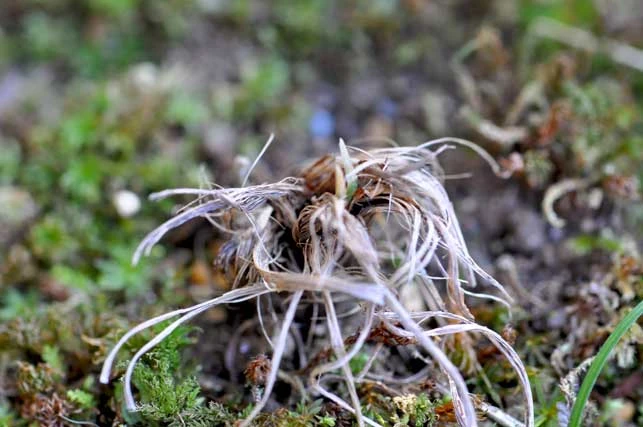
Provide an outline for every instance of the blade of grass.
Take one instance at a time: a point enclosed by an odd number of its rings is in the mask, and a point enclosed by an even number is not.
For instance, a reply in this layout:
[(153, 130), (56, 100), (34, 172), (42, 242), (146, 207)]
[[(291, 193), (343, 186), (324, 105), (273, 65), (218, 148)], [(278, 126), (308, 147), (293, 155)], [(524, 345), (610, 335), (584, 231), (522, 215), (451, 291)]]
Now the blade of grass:
[(577, 427), (581, 426), (583, 411), (598, 377), (613, 350), (620, 339), (629, 329), (643, 314), (643, 300), (637, 306), (620, 321), (600, 349), (589, 369), (581, 385), (573, 406), (570, 418), (569, 427)]

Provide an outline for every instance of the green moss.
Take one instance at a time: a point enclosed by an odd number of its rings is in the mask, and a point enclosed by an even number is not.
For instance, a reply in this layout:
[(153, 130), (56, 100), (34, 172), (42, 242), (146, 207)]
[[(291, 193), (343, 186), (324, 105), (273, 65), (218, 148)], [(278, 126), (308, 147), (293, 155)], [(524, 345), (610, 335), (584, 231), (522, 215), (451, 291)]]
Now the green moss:
[(16, 384), (20, 395), (24, 397), (31, 396), (41, 393), (51, 393), (62, 379), (61, 372), (56, 370), (46, 363), (40, 363), (35, 365), (25, 362), (18, 362), (18, 371)]
[(546, 17), (562, 21), (568, 24), (575, 25), (592, 29), (598, 25), (600, 16), (593, 1), (589, 0), (544, 1), (530, 0), (521, 0), (519, 11), (521, 24), (527, 26), (536, 19), (542, 17)]
[(289, 64), (281, 58), (277, 56), (265, 58), (258, 62), (249, 62), (242, 70), (241, 77), (242, 83), (237, 97), (235, 102), (234, 111), (235, 116), (241, 118), (246, 119), (263, 114), (279, 105), (282, 101), (282, 96), (289, 84), (290, 74)]
[(34, 291), (23, 293), (15, 289), (8, 289), (0, 298), (0, 320), (6, 321), (17, 318), (17, 317), (26, 316), (34, 312), (34, 307), (38, 304), (39, 295)]
[(94, 396), (88, 392), (80, 389), (73, 389), (67, 391), (67, 398), (72, 402), (78, 404), (81, 408), (86, 409), (92, 409), (96, 407), (96, 402)]
[(192, 341), (189, 335), (191, 328), (182, 327), (173, 332), (169, 337), (144, 356), (134, 371), (133, 382), (138, 391), (140, 402), (140, 411), (141, 421), (146, 425), (166, 425), (177, 426), (182, 425), (205, 426), (214, 426), (221, 425), (234, 419), (232, 413), (219, 404), (212, 402), (206, 404), (205, 400), (200, 394), (200, 387), (195, 377), (195, 367), (185, 363), (181, 356), (181, 350)]
[(4, 403), (0, 403), (0, 425), (5, 426), (11, 426), (16, 425), (17, 418), (13, 412), (10, 408), (8, 404)]
[(0, 158), (0, 185), (8, 185), (14, 183), (19, 173), (19, 165), (21, 164), (22, 156), (19, 145), (15, 140), (9, 139), (5, 139), (0, 136), (0, 150), (2, 150), (3, 154)]
[(398, 411), (390, 416), (390, 421), (395, 426), (425, 426), (430, 427), (435, 425), (438, 420), (438, 416), (435, 412), (436, 402), (431, 402), (425, 394), (414, 395), (410, 394), (408, 395), (394, 397), (392, 400), (397, 410)]
[(362, 371), (366, 365), (370, 357), (369, 353), (364, 352), (360, 352), (349, 361), (349, 365), (353, 374), (356, 375)]
[(66, 259), (79, 249), (79, 243), (69, 238), (68, 223), (65, 222), (62, 217), (53, 214), (49, 214), (39, 221), (31, 230), (30, 240), (32, 251), (38, 256), (45, 257), (53, 262), (59, 262)]
[(581, 234), (569, 240), (568, 244), (574, 251), (580, 255), (585, 255), (596, 250), (601, 250), (612, 253), (617, 253), (623, 251), (623, 246), (619, 239), (612, 235), (613, 236), (606, 235), (600, 236), (589, 234)]
[(165, 115), (166, 120), (170, 123), (176, 123), (187, 127), (188, 126), (202, 123), (208, 118), (208, 111), (206, 106), (193, 97), (183, 93), (178, 93), (170, 98)]
[[(69, 0), (48, 2), (30, 0), (22, 2), (10, 2), (7, 6), (13, 13), (6, 16), (14, 22), (0, 19), (0, 26), (10, 26), (14, 29), (3, 43), (4, 57), (0, 61), (20, 61), (28, 63), (53, 63), (80, 75), (95, 77), (113, 73), (134, 62), (155, 59), (158, 53), (155, 48), (185, 34), (186, 26), (186, 17), (198, 11), (198, 3), (192, 0), (175, 0), (164, 2), (154, 2), (143, 0), (83, 0), (78, 2)], [(146, 16), (154, 16), (149, 21)]]
[(54, 372), (62, 373), (65, 372), (65, 368), (60, 351), (56, 346), (50, 345), (43, 346), (41, 355), (44, 362), (51, 367)]
[(149, 288), (150, 283), (152, 283), (157, 270), (153, 267), (156, 260), (159, 259), (158, 255), (163, 250), (156, 250), (154, 257), (145, 259), (134, 266), (131, 261), (131, 255), (135, 249), (134, 245), (126, 246), (117, 244), (109, 247), (109, 253), (105, 259), (99, 259), (96, 263), (98, 270), (97, 286), (101, 289), (107, 291), (113, 291), (115, 290), (124, 291), (128, 297), (137, 295)]

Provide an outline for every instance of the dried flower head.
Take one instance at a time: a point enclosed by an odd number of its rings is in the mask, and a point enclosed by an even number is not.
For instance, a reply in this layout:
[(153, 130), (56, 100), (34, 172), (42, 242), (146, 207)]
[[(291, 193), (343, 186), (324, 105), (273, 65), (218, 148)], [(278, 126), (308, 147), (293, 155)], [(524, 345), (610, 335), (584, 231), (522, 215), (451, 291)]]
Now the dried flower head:
[(265, 385), (271, 366), (270, 360), (267, 356), (263, 354), (259, 354), (248, 363), (244, 372), (245, 377), (248, 383), (260, 386)]
[[(235, 188), (165, 190), (151, 196), (156, 199), (182, 194), (196, 196), (196, 201), (145, 237), (134, 255), (134, 262), (149, 251), (168, 231), (198, 217), (204, 217), (231, 238), (221, 249), (218, 262), (236, 273), (233, 289), (221, 296), (194, 306), (170, 312), (142, 323), (125, 334), (106, 359), (100, 381), (107, 382), (118, 350), (132, 335), (170, 318), (179, 317), (140, 349), (131, 360), (125, 373), (125, 397), (129, 410), (137, 409), (131, 389), (131, 377), (135, 365), (141, 357), (183, 323), (216, 305), (256, 299), (260, 315), (263, 300), (281, 300), (286, 309), (274, 336), (264, 332), (273, 351), (263, 394), (242, 425), (247, 427), (266, 404), (274, 387), (298, 307), (307, 304), (317, 304), (324, 313), (311, 323), (325, 319), (328, 341), (335, 358), (322, 357), (316, 365), (304, 371), (308, 378), (306, 391), (321, 396), (354, 414), (360, 426), (378, 424), (362, 414), (356, 383), (369, 380), (369, 364), (355, 377), (348, 363), (370, 342), (411, 344), (430, 356), (444, 374), (453, 400), (454, 413), (461, 425), (477, 426), (475, 408), (462, 375), (433, 338), (468, 332), (482, 334), (506, 356), (517, 373), (524, 390), (526, 426), (533, 426), (533, 403), (526, 372), (516, 353), (499, 334), (475, 323), (466, 303), (468, 297), (491, 299), (509, 306), (510, 297), (500, 284), (475, 263), (469, 254), (451, 203), (442, 184), (443, 174), (437, 156), (454, 145), (463, 145), (477, 151), (499, 175), (500, 168), (487, 153), (468, 141), (445, 137), (414, 147), (385, 148), (367, 151), (340, 143), (339, 154), (325, 156), (302, 169), (298, 175), (274, 183)], [(342, 317), (337, 314), (337, 305), (351, 301), (359, 308), (352, 316), (361, 320), (360, 332), (346, 344), (342, 335)], [(428, 311), (410, 311), (397, 298), (408, 286), (416, 289)], [(329, 383), (344, 382), (343, 396), (331, 391)], [(481, 292), (475, 287), (479, 278), (493, 291)], [(300, 349), (302, 360), (315, 355), (306, 346)], [(431, 318), (441, 326), (431, 328), (424, 326)]]

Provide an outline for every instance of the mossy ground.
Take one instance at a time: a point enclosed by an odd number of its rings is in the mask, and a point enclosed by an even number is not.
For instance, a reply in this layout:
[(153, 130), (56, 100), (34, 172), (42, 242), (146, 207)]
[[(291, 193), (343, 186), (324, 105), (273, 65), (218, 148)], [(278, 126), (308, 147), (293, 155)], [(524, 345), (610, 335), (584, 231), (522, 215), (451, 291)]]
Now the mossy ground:
[[(254, 311), (251, 305), (212, 312), (193, 327), (180, 329), (143, 359), (133, 378), (143, 410), (135, 414), (125, 412), (120, 383), (106, 387), (97, 383), (100, 364), (123, 332), (142, 320), (227, 289), (231, 284), (209, 266), (217, 246), (216, 234), (203, 222), (186, 225), (134, 268), (130, 257), (142, 236), (173, 213), (173, 202), (148, 203), (145, 195), (167, 188), (239, 183), (248, 157), (252, 160), (272, 131), (278, 138), (255, 172), (259, 178), (279, 177), (305, 159), (334, 150), (336, 138), (390, 138), (407, 145), (446, 135), (467, 137), (484, 145), (515, 175), (508, 181), (487, 179), (457, 180), (447, 183), (473, 253), (519, 301), (511, 319), (501, 306), (477, 305), (471, 308), (479, 321), (500, 332), (510, 321), (517, 334), (515, 346), (529, 370), (536, 399), (537, 426), (555, 425), (566, 409), (560, 379), (595, 352), (625, 312), (643, 297), (641, 261), (643, 154), (643, 72), (616, 64), (604, 55), (589, 55), (563, 44), (535, 37), (528, 30), (543, 15), (642, 48), (640, 5), (606, 8), (590, 1), (475, 2), (373, 1), (327, 2), (322, 0), (274, 1), (270, 8), (260, 1), (6, 1), (0, 13), (0, 425), (67, 425), (77, 421), (106, 425), (212, 425), (232, 423), (248, 412), (254, 388), (226, 363), (226, 344)], [(600, 379), (593, 399), (596, 425), (629, 426), (642, 424), (643, 332), (635, 326)], [(359, 390), (367, 414), (384, 425), (428, 425), (453, 421), (453, 409), (427, 384), (418, 384), (416, 392), (402, 399), (375, 387)], [(256, 421), (260, 425), (351, 425), (352, 417), (326, 401), (292, 402), (285, 384), (270, 410)], [(481, 366), (469, 389), (492, 404), (514, 410), (518, 387), (515, 378), (492, 349), (480, 345), (477, 356)], [(549, 225), (540, 207), (549, 189), (568, 180), (584, 183), (554, 202), (555, 215), (567, 221), (563, 229)], [(260, 334), (237, 337), (245, 362), (268, 350)], [(449, 173), (470, 172), (485, 178), (485, 169), (461, 152), (446, 165)], [(125, 216), (116, 199), (125, 189), (141, 197), (140, 212)], [(488, 133), (480, 123), (519, 128), (521, 137), (509, 142)], [(128, 343), (129, 356), (150, 336), (142, 335)], [(454, 347), (452, 357), (466, 366), (467, 358)]]

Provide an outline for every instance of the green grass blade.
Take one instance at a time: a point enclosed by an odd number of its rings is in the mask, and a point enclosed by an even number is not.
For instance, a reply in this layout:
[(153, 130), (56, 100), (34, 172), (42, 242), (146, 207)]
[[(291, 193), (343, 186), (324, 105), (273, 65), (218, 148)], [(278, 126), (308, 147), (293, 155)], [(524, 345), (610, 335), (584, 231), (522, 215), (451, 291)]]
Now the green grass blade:
[(621, 320), (600, 349), (589, 369), (581, 385), (571, 412), (570, 418), (569, 427), (577, 427), (581, 426), (583, 411), (597, 379), (605, 364), (609, 358), (610, 354), (620, 339), (628, 330), (643, 314), (643, 301), (640, 301), (636, 307)]

